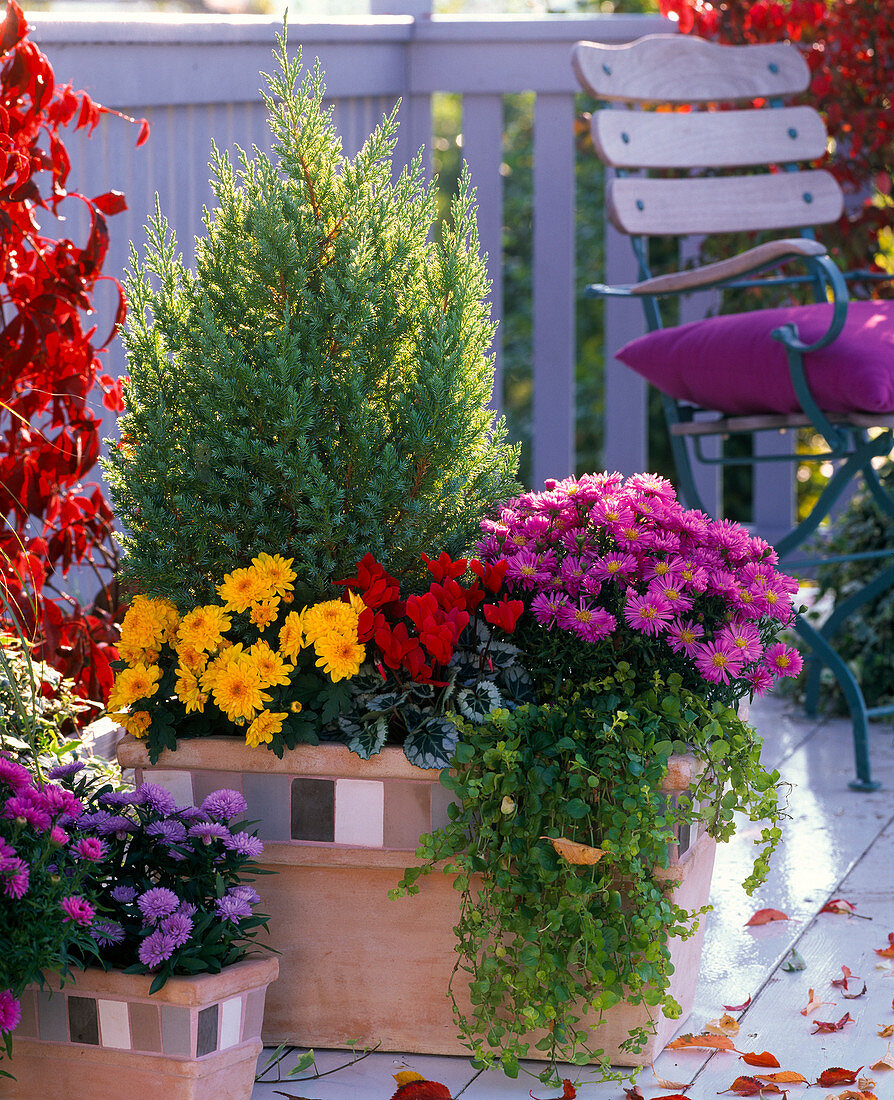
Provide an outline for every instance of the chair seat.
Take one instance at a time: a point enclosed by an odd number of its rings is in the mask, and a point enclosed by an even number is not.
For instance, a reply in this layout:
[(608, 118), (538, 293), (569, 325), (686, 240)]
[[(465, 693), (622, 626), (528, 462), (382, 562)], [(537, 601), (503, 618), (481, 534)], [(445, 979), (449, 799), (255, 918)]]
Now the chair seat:
[[(832, 305), (818, 304), (725, 315), (653, 332), (628, 343), (616, 356), (667, 395), (728, 415), (795, 414), (802, 412), (793, 390), (784, 346), (770, 334), (782, 325), (795, 324), (801, 340), (811, 343), (822, 337), (832, 321)], [(894, 301), (851, 301), (843, 331), (831, 345), (805, 356), (805, 372), (813, 395), (823, 412), (842, 414), (894, 414)]]

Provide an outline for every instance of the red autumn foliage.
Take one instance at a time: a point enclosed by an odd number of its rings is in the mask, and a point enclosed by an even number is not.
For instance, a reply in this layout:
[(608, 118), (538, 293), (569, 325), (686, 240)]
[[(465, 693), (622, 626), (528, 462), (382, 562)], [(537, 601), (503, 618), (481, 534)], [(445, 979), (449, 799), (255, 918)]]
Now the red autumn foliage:
[[(577, 1096), (577, 1092), (576, 1088), (570, 1079), (562, 1079), (563, 1090), (562, 1097), (558, 1100), (576, 1100)], [(533, 1096), (533, 1092), (529, 1092), (529, 1096), (531, 1096), (533, 1100), (538, 1100)]]
[(883, 957), (894, 958), (894, 933), (888, 933), (888, 940), (889, 942), (887, 948), (875, 949), (875, 953)]
[(731, 1012), (742, 1011), (746, 1009), (750, 1006), (752, 998), (750, 994), (744, 1003), (732, 1006), (728, 1005), (723, 1005), (723, 1007), (726, 1011)]
[(769, 1052), (765, 1051), (759, 1054), (755, 1053), (747, 1053), (741, 1055), (741, 1060), (747, 1064), (754, 1067), (771, 1068), (779, 1068), (780, 1064), (774, 1055)]
[(778, 1086), (769, 1082), (763, 1082), (753, 1077), (739, 1076), (725, 1092), (733, 1093), (734, 1095), (743, 1097), (758, 1096), (771, 1093), (784, 1094)]
[(841, 1031), (849, 1023), (854, 1022), (849, 1013), (845, 1013), (837, 1022), (829, 1022), (813, 1021), (816, 1030), (810, 1034), (831, 1033)]
[[(58, 86), (48, 58), (27, 38), (29, 29), (16, 0), (8, 0), (0, 34), (0, 251), (2, 258), (0, 333), (0, 517), (0, 617), (13, 615), (21, 631), (36, 644), (35, 655), (70, 676), (83, 697), (105, 702), (113, 677), (108, 661), (116, 656), (116, 597), (112, 578), (118, 558), (112, 540), (112, 511), (99, 485), (83, 482), (98, 459), (100, 421), (90, 407), (94, 394), (108, 409), (121, 409), (120, 386), (100, 371), (99, 355), (115, 332), (95, 343), (95, 328), (85, 329), (83, 316), (93, 310), (92, 296), (100, 280), (109, 240), (106, 218), (126, 208), (122, 193), (114, 191), (90, 198), (68, 188), (70, 161), (59, 131), (63, 128), (94, 130), (103, 113), (115, 114), (69, 86)], [(103, 588), (93, 607), (84, 607), (62, 587), (73, 565), (87, 566), (98, 574)], [(83, 243), (51, 235), (41, 226), (63, 216), (74, 202), (89, 212), (89, 230)], [(120, 285), (111, 279), (118, 291), (117, 324), (126, 310)], [(146, 140), (144, 124), (137, 143)]]
[(424, 1080), (420, 1081), (416, 1080), (400, 1085), (390, 1100), (451, 1100), (451, 1094), (448, 1088), (441, 1083)]
[(817, 1079), (816, 1084), (825, 1087), (834, 1086), (840, 1084), (850, 1084), (855, 1082), (860, 1071), (864, 1067), (860, 1066), (857, 1070), (850, 1071), (839, 1067), (834, 1067), (824, 1070)]
[(785, 913), (777, 909), (769, 908), (764, 908), (755, 912), (747, 922), (745, 926), (759, 926), (778, 921), (786, 921), (790, 919)]
[(854, 903), (842, 898), (836, 898), (829, 901), (821, 908), (820, 913), (828, 913), (853, 915), (857, 907)]
[(890, 93), (894, 79), (894, 30), (889, 5), (870, 0), (721, 0), (718, 4), (701, 0), (659, 0), (660, 12), (678, 20), (679, 30), (733, 45), (789, 40), (801, 50), (812, 73), (806, 99), (821, 111), (835, 146), (822, 163), (856, 199), (856, 208), (844, 214), (836, 227), (823, 230), (823, 241), (836, 253), (845, 269), (866, 269), (877, 252), (878, 230), (891, 225), (891, 209), (872, 203), (873, 191), (891, 196), (894, 153), (894, 112)]

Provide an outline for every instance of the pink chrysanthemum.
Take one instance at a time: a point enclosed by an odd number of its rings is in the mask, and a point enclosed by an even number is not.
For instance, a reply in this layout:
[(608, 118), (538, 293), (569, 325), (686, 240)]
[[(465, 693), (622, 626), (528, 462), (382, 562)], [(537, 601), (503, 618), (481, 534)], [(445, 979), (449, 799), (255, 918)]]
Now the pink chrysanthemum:
[(762, 665), (758, 665), (750, 670), (747, 674), (746, 678), (751, 686), (752, 693), (756, 696), (763, 696), (773, 685), (774, 679), (771, 673)]
[(712, 642), (700, 643), (696, 646), (695, 662), (699, 672), (705, 679), (711, 682), (726, 684), (737, 677), (741, 671), (743, 663), (740, 655), (736, 650), (723, 641), (717, 640)]
[(691, 609), (693, 605), (692, 599), (685, 594), (682, 588), (681, 582), (671, 578), (656, 578), (650, 584), (648, 590), (663, 597), (677, 614)]
[(611, 496), (597, 502), (590, 510), (589, 517), (592, 523), (600, 527), (607, 527), (614, 524), (628, 525), (634, 522), (635, 514), (631, 506), (625, 501), (616, 496)]
[(14, 997), (10, 989), (0, 990), (0, 1032), (8, 1033), (15, 1030), (21, 1020), (21, 1008), (19, 1000)]
[(793, 677), (799, 674), (803, 666), (803, 661), (798, 651), (781, 643), (776, 643), (768, 648), (764, 657), (764, 665), (774, 675), (778, 677)]
[(590, 574), (602, 580), (616, 579), (620, 581), (632, 578), (637, 572), (637, 562), (632, 554), (624, 552), (609, 552), (594, 562), (590, 570)]
[(8, 897), (19, 899), (28, 891), (30, 875), (30, 867), (24, 860), (15, 857), (5, 859), (0, 867), (0, 881), (3, 885), (3, 893)]
[(105, 853), (105, 847), (102, 841), (94, 837), (84, 837), (75, 842), (74, 849), (78, 856), (87, 861), (92, 862), (102, 859)]
[(508, 559), (509, 564), (506, 573), (506, 580), (514, 582), (527, 590), (531, 590), (550, 579), (552, 568), (544, 562), (543, 556), (525, 548)]
[(624, 616), (627, 623), (631, 628), (647, 635), (656, 635), (664, 630), (673, 618), (673, 610), (670, 604), (661, 596), (650, 591), (641, 596), (630, 590), (625, 601)]
[(81, 926), (89, 926), (95, 915), (95, 908), (82, 897), (75, 895), (62, 898), (60, 903), (65, 915), (62, 922), (70, 921)]

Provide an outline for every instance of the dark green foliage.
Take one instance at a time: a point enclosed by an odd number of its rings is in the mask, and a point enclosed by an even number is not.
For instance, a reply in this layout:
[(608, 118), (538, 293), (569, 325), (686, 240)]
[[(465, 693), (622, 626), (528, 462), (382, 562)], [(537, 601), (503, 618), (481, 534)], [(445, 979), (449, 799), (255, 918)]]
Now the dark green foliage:
[(479, 518), (494, 502), (513, 493), (517, 454), (488, 406), (493, 385), (486, 275), (478, 251), (474, 196), (465, 173), (438, 241), (428, 237), (435, 217), (435, 190), (424, 182), (420, 157), (394, 179), (391, 160), (398, 132), (394, 114), (384, 119), (352, 162), (342, 157), (318, 66), (299, 81), (300, 59), (290, 63), (282, 36), (276, 74), (266, 78), (275, 156), (239, 154), (238, 168), (214, 148), (211, 163), (217, 211), (205, 214), (206, 236), (196, 243), (196, 275), (183, 267), (173, 234), (159, 208), (150, 220), (145, 261), (133, 253), (128, 289), (132, 307), (124, 338), (130, 365), (121, 443), (108, 462), (108, 476), (126, 533), (123, 576), (141, 591), (190, 606), (211, 595), (211, 581), (264, 550), (293, 558), (300, 581), (321, 594), (330, 578), (345, 577), (368, 550), (400, 578), (421, 579), (419, 551), (460, 553), (476, 535)]
[[(542, 705), (494, 712), (483, 725), (462, 724), (463, 740), (454, 754), (454, 773), (441, 777), (456, 799), (448, 826), (421, 840), (422, 867), (409, 869), (395, 894), (418, 892), (417, 880), (443, 859), (462, 895), (457, 967), (471, 976), (472, 1015), (466, 1018), (453, 1001), (460, 1032), (477, 1062), (498, 1065), (513, 1077), (532, 1044), (549, 1056), (548, 1078), (559, 1060), (597, 1066), (607, 1076), (613, 1075), (600, 1048), (600, 1033), (581, 1026), (588, 1009), (600, 1013), (622, 1000), (651, 1005), (673, 1018), (680, 1008), (668, 995), (670, 937), (692, 935), (699, 914), (685, 912), (669, 899), (653, 871), (666, 865), (676, 826), (699, 822), (718, 840), (729, 839), (735, 830), (734, 815), (740, 811), (763, 824), (753, 871), (744, 884), (749, 894), (766, 878), (768, 859), (779, 840), (779, 775), (760, 765), (760, 743), (753, 731), (722, 703), (709, 704), (682, 686), (680, 676), (655, 674), (647, 685), (623, 662), (610, 674), (590, 682), (568, 683)], [(659, 790), (670, 754), (692, 752), (705, 768), (695, 789), (667, 802)], [(549, 837), (569, 839), (605, 851), (594, 866), (573, 865), (556, 855)], [(626, 1040), (630, 1050), (641, 1049), (648, 1036), (640, 1029)]]

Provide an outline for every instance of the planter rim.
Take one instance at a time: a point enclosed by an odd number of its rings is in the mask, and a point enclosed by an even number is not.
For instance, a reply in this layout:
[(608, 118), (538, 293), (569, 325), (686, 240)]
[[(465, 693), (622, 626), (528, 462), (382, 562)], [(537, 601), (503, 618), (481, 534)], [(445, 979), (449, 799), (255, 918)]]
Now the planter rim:
[(59, 973), (47, 974), (45, 983), (53, 992), (77, 988), (115, 997), (151, 1000), (156, 998), (169, 1004), (193, 1007), (216, 1002), (247, 988), (267, 985), (276, 980), (279, 970), (278, 960), (273, 956), (247, 958), (224, 968), (220, 973), (171, 977), (160, 990), (150, 996), (149, 990), (155, 976), (151, 974), (127, 974), (120, 970), (107, 971), (96, 967), (89, 967), (82, 970), (74, 969), (63, 984)]

